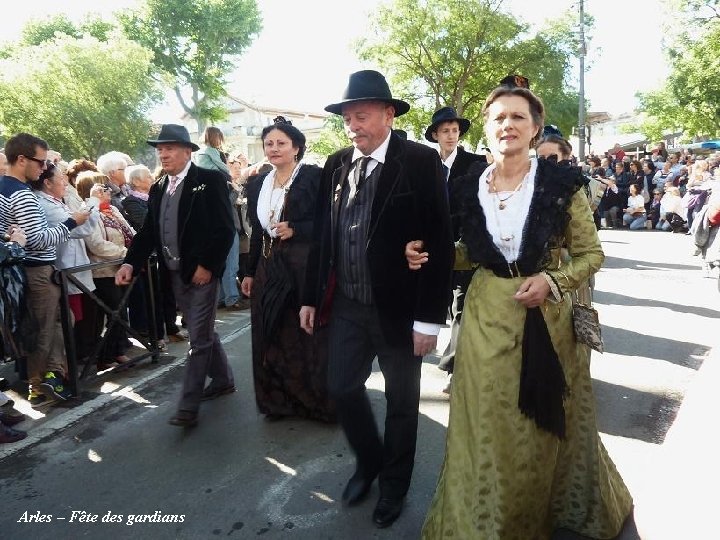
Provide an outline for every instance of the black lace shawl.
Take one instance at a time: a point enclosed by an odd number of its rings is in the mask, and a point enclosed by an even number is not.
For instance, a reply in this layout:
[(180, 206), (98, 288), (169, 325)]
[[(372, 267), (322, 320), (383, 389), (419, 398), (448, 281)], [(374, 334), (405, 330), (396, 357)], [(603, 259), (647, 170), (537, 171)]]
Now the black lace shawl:
[[(584, 184), (581, 170), (567, 163), (540, 159), (537, 168), (534, 191), (525, 225), (516, 267), (524, 277), (535, 274), (549, 266), (551, 249), (562, 245), (565, 231), (570, 219), (568, 211), (572, 197)], [(551, 340), (543, 315), (538, 307), (527, 309), (523, 332), (522, 353), (518, 407), (523, 414), (534, 421), (538, 427), (555, 435), (562, 440), (565, 436), (565, 422), (564, 399), (567, 392), (567, 386), (562, 367)], [(486, 217), (478, 199), (479, 177), (487, 165), (483, 164), (471, 169), (467, 175), (459, 179), (454, 192), (454, 208), (458, 209), (461, 226), (461, 239), (467, 247), (468, 257), (471, 262), (496, 270), (505, 268), (507, 262), (495, 244), (486, 226)]]
[[(523, 275), (532, 275), (546, 268), (550, 262), (550, 249), (561, 245), (563, 236), (570, 219), (568, 211), (572, 197), (584, 184), (581, 168), (573, 166), (567, 161), (556, 162), (551, 159), (539, 158), (533, 195), (524, 228), (517, 265)], [(467, 175), (457, 179), (451, 208), (456, 208), (461, 225), (461, 239), (467, 248), (469, 260), (482, 266), (506, 265), (505, 257), (496, 246), (486, 226), (486, 217), (478, 199), (479, 177), (488, 165), (484, 163), (478, 163), (473, 165)]]

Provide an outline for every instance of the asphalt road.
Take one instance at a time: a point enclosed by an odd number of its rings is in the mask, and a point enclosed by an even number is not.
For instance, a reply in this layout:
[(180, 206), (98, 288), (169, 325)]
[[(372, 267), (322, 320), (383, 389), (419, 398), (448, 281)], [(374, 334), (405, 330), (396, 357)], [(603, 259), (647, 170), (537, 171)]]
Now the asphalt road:
[[(268, 422), (255, 411), (247, 314), (231, 314), (218, 322), (240, 391), (203, 405), (199, 427), (186, 431), (166, 424), (173, 412), (182, 373), (180, 362), (167, 357), (159, 365), (138, 367), (132, 373), (98, 379), (74, 408), (53, 411), (23, 425), (31, 432), (27, 442), (15, 450), (0, 447), (0, 539), (135, 539), (288, 538), (311, 539), (418, 538), (442, 460), (449, 402), (441, 391), (446, 381), (431, 357), (424, 364), (418, 451), (413, 483), (403, 515), (390, 529), (376, 530), (369, 519), (378, 493), (375, 485), (369, 499), (357, 508), (343, 509), (338, 502), (343, 486), (353, 471), (353, 458), (338, 427), (297, 420)], [(690, 530), (686, 515), (672, 513), (680, 507), (690, 511), (706, 502), (685, 475), (669, 473), (680, 470), (695, 474), (713, 464), (716, 454), (695, 451), (698, 445), (705, 447), (705, 427), (717, 413), (707, 410), (707, 396), (713, 397), (720, 375), (711, 360), (718, 341), (718, 293), (716, 281), (703, 277), (698, 260), (689, 256), (690, 237), (651, 232), (602, 231), (607, 260), (597, 277), (595, 301), (603, 323), (607, 353), (593, 356), (592, 366), (598, 409), (598, 422), (604, 441), (635, 497), (637, 530), (631, 523), (620, 538), (715, 538), (700, 518)], [(383, 380), (377, 369), (368, 384), (378, 417), (384, 415)], [(670, 536), (672, 530), (693, 533)], [(171, 351), (181, 356), (181, 345)], [(566, 533), (556, 538), (577, 538)], [(674, 497), (686, 502), (678, 506)]]

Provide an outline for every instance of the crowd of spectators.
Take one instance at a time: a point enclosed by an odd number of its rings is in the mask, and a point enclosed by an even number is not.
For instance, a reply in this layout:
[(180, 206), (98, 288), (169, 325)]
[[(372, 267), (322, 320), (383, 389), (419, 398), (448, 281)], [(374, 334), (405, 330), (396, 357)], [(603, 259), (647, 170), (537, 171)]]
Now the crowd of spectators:
[[(720, 151), (704, 156), (697, 156), (687, 150), (668, 153), (662, 142), (649, 154), (640, 159), (631, 159), (618, 144), (603, 156), (589, 155), (584, 165), (585, 172), (599, 182), (602, 195), (598, 201), (597, 216), (598, 225), (603, 228), (651, 229), (691, 234), (696, 217), (713, 201), (713, 188), (720, 180)], [(716, 197), (720, 197), (720, 188), (715, 188)]]
[[(44, 141), (29, 134), (19, 134), (9, 139), (0, 151), (0, 229), (5, 235), (0, 247), (3, 254), (12, 251), (8, 246), (18, 249), (21, 257), (2, 257), (3, 280), (16, 279), (20, 296), (15, 314), (5, 310), (2, 345), (4, 358), (15, 360), (20, 379), (27, 384), (27, 399), (32, 407), (43, 407), (71, 398), (60, 307), (61, 292), (55, 271), (96, 263), (106, 263), (91, 269), (73, 273), (82, 288), (69, 281), (68, 300), (73, 320), (73, 334), (79, 363), (93, 363), (98, 373), (132, 364), (128, 332), (100, 307), (94, 296), (112, 311), (120, 308), (126, 289), (115, 284), (115, 273), (136, 232), (144, 226), (150, 185), (164, 174), (135, 163), (127, 154), (113, 151), (98, 156), (95, 162), (82, 157), (67, 162)], [(250, 167), (242, 153), (228, 154), (222, 148), (222, 135), (216, 127), (205, 134), (206, 147), (197, 154), (196, 160), (225, 172), (236, 215), (237, 235), (218, 302), (220, 307), (230, 310), (249, 309), (249, 301), (239, 290), (238, 276), (242, 278), (250, 233), (244, 188), (248, 178), (256, 174), (262, 164)], [(186, 341), (187, 335), (177, 323), (177, 312), (171, 287), (165, 281), (167, 276), (141, 273), (119, 315), (150, 345), (165, 350), (167, 341)], [(22, 420), (22, 415), (14, 414), (13, 402), (3, 394), (0, 398), (0, 443), (15, 442), (26, 434), (12, 426)], [(155, 292), (155, 317), (149, 322), (147, 302), (150, 289)], [(3, 305), (12, 306), (7, 284), (3, 284)], [(148, 341), (152, 324), (159, 341), (153, 344)], [(26, 304), (29, 317), (19, 324), (23, 309)], [(12, 276), (6, 272), (7, 268), (22, 269)]]

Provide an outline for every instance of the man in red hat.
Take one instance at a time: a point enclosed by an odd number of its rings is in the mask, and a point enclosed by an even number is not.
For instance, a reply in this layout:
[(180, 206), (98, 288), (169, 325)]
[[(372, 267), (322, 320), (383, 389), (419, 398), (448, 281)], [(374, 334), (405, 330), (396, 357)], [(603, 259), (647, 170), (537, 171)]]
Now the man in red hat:
[[(342, 102), (329, 105), (325, 110), (342, 116), (351, 145), (329, 157), (323, 170), (314, 235), (316, 240), (308, 261), (304, 303), (300, 313), (302, 327), (309, 332), (329, 318), (329, 392), (336, 402), (338, 417), (358, 462), (341, 498), (348, 507), (365, 499), (375, 478), (379, 476), (380, 496), (372, 517), (377, 527), (389, 527), (400, 515), (411, 478), (415, 454), (422, 356), (434, 350), (440, 326), (445, 322), (449, 281), (454, 253), (445, 182), (437, 153), (428, 147), (404, 140), (391, 131), (394, 118), (409, 111), (408, 103), (393, 98), (384, 76), (370, 69), (352, 74)], [(384, 376), (387, 405), (384, 435), (381, 439), (365, 388), (376, 355)], [(427, 235), (427, 249), (434, 255), (422, 274), (416, 275), (408, 269), (404, 256), (405, 244), (417, 237), (421, 230)]]

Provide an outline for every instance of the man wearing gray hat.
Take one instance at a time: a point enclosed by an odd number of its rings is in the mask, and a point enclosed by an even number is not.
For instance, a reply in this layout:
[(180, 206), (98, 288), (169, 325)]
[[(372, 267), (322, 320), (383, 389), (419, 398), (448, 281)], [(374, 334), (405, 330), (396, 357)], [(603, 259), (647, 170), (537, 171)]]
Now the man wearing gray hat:
[[(372, 517), (377, 527), (389, 527), (400, 515), (411, 478), (415, 455), (422, 356), (434, 350), (440, 326), (445, 322), (449, 281), (454, 253), (445, 183), (438, 154), (429, 147), (404, 140), (391, 130), (394, 118), (409, 111), (408, 103), (393, 98), (384, 76), (368, 69), (352, 74), (342, 102), (329, 105), (325, 110), (342, 116), (352, 146), (329, 156), (322, 173), (315, 228), (315, 243), (308, 260), (305, 293), (300, 314), (301, 326), (309, 333), (329, 320), (328, 388), (337, 405), (338, 418), (356, 457), (356, 470), (342, 494), (342, 502), (349, 507), (365, 499), (375, 478), (379, 477), (380, 496)], [(384, 437), (380, 436), (365, 388), (376, 355), (385, 379), (386, 414)], [(434, 255), (422, 276), (409, 270), (404, 254), (406, 243), (418, 237), (418, 231), (424, 231), (431, 238), (425, 248)]]
[[(235, 391), (233, 374), (214, 326), (219, 279), (223, 274), (226, 259), (233, 241), (234, 228), (226, 180), (220, 172), (197, 167), (191, 161), (191, 153), (199, 147), (190, 141), (188, 130), (184, 126), (170, 124), (163, 126), (157, 139), (146, 141), (155, 148), (165, 174), (150, 188), (148, 210), (143, 227), (134, 238), (122, 265), (116, 275), (116, 284), (126, 285), (140, 272), (153, 250), (159, 254), (159, 265), (167, 269), (176, 300), (187, 324), (190, 344), (182, 393), (177, 413), (169, 420), (170, 424), (182, 427), (193, 427), (196, 423), (201, 400), (212, 399)], [(205, 381), (208, 376), (212, 379), (205, 389)]]

